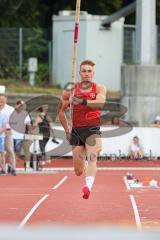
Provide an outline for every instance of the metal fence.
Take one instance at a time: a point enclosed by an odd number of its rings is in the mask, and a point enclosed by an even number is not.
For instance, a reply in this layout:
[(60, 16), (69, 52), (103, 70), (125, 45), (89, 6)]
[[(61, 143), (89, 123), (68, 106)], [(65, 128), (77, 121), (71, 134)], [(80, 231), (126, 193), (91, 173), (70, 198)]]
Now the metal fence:
[(45, 64), (49, 65), (50, 63), (49, 62), (51, 51), (49, 51), (49, 44), (48, 29), (42, 29), (38, 28), (34, 29), (26, 28), (0, 28), (0, 57), (1, 55), (0, 62), (0, 77), (3, 78), (16, 78), (16, 79), (24, 77), (26, 73), (27, 67), (27, 62), (29, 57), (37, 57), (39, 63)]
[[(45, 64), (46, 68), (42, 67), (42, 68), (46, 73), (48, 70), (48, 78), (51, 79), (52, 58), (51, 55), (51, 43), (48, 36), (48, 29), (43, 29), (37, 28), (39, 29), (21, 28), (0, 28), (0, 78), (26, 79), (27, 73), (27, 62), (29, 57), (38, 57), (38, 63)], [(135, 44), (136, 40), (135, 33), (135, 25), (124, 25), (124, 33), (123, 56), (123, 61), (128, 64), (135, 64)], [(158, 27), (157, 36), (157, 56), (158, 62), (160, 65), (160, 27)]]
[[(123, 59), (126, 64), (134, 64), (136, 60), (136, 41), (136, 29), (135, 25), (124, 25), (124, 37), (123, 54)], [(160, 63), (160, 27), (158, 27), (157, 30), (157, 63)]]
[(17, 66), (19, 61), (19, 42), (18, 29), (14, 28), (0, 28), (0, 57), (1, 55), (0, 62), (0, 74), (2, 78), (5, 74), (4, 73), (4, 71), (7, 71), (7, 65), (10, 66)]

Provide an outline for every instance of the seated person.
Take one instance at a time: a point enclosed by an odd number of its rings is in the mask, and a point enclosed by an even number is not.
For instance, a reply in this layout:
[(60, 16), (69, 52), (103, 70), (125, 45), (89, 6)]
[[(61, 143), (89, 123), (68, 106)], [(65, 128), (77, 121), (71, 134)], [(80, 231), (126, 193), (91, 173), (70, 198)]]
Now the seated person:
[(121, 119), (117, 116), (113, 116), (111, 120), (111, 125), (114, 126), (124, 127), (128, 127), (128, 123), (127, 123)]
[(155, 118), (154, 122), (151, 124), (151, 127), (155, 127), (160, 128), (160, 115), (157, 115)]
[(138, 136), (134, 136), (132, 140), (132, 142), (129, 147), (129, 157), (132, 159), (142, 159), (144, 155), (143, 150), (143, 148), (141, 144), (140, 143), (139, 138)]

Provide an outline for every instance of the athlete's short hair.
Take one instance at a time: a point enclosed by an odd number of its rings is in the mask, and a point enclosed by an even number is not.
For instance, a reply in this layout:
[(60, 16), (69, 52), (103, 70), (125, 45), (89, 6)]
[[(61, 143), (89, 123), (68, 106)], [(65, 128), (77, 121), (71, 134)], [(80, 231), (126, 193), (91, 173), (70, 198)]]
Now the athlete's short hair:
[(95, 66), (95, 63), (93, 61), (89, 60), (85, 60), (81, 62), (80, 65), (80, 69), (82, 65), (89, 65), (93, 67)]

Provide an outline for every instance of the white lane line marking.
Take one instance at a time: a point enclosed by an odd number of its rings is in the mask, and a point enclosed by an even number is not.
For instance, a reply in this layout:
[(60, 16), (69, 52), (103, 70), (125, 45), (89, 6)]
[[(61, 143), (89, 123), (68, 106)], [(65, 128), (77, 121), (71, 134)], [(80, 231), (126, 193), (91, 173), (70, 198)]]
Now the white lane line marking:
[(18, 228), (18, 229), (22, 229), (27, 222), (36, 210), (40, 205), (49, 195), (46, 195), (42, 197), (33, 207), (22, 221), (19, 225)]
[(135, 199), (133, 195), (130, 195), (130, 198), (132, 205), (135, 218), (137, 228), (140, 230), (142, 229), (142, 226), (139, 214), (137, 205)]
[(129, 190), (131, 189), (129, 184), (127, 180), (127, 177), (125, 175), (123, 178), (125, 185), (128, 191)]
[(160, 167), (98, 167), (98, 170), (103, 170), (101, 171), (106, 170), (104, 171), (109, 170), (107, 171), (114, 170), (120, 171), (123, 170), (137, 170), (137, 171), (141, 170), (139, 171), (144, 170), (148, 170), (159, 171), (160, 169)]
[[(159, 171), (160, 169), (160, 167), (98, 167), (97, 169), (100, 171), (110, 171), (115, 170), (119, 171), (124, 170), (135, 170), (139, 171), (143, 170), (144, 172), (144, 170), (149, 171), (147, 170), (152, 171), (152, 170), (155, 171)], [(59, 171), (57, 172), (70, 171), (74, 171), (74, 168), (72, 167), (66, 167), (62, 168), (56, 167), (58, 168), (43, 168), (43, 171), (46, 171), (48, 173), (55, 171), (55, 172)], [(23, 171), (25, 170), (23, 169), (22, 169)], [(25, 172), (20, 172), (23, 173)]]
[(59, 181), (57, 185), (56, 185), (51, 189), (55, 190), (63, 184), (68, 178), (68, 176), (66, 176), (61, 180)]

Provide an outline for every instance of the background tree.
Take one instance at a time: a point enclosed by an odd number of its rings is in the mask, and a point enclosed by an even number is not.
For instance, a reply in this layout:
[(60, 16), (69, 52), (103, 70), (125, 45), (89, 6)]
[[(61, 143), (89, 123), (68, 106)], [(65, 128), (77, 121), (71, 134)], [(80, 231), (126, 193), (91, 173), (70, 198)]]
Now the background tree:
[[(52, 15), (57, 14), (61, 10), (75, 10), (76, 0), (33, 0), (35, 1), (27, 0), (0, 0), (0, 27), (36, 27), (51, 28), (52, 24)], [(123, 7), (133, 2), (135, 0), (112, 0), (114, 1), (106, 0), (81, 0), (81, 10), (86, 11), (91, 14), (105, 15), (109, 15)], [(160, 0), (156, 0), (157, 8), (157, 24), (160, 25)], [(134, 14), (126, 18), (126, 22), (130, 23), (134, 22)]]
[[(0, 77), (5, 77), (18, 78), (19, 71), (18, 66), (19, 68), (19, 27), (23, 28), (23, 61), (24, 65), (23, 70), (26, 71), (27, 67), (27, 61), (30, 56), (34, 57), (38, 57), (39, 64), (41, 71), (38, 71), (42, 77), (39, 76), (39, 79), (43, 79), (43, 81), (47, 79), (48, 75), (46, 75), (49, 56), (48, 55), (48, 42), (52, 37), (51, 33), (52, 31), (52, 16), (57, 14), (61, 10), (75, 10), (76, 6), (76, 0), (8, 0), (0, 0), (0, 56), (1, 54), (0, 63)], [(86, 11), (90, 14), (103, 15), (109, 15), (126, 6), (136, 0), (81, 0), (81, 10)], [(156, 0), (157, 19), (156, 20), (157, 25), (160, 25), (160, 0)], [(125, 18), (125, 23), (131, 24), (135, 24), (135, 13)]]

